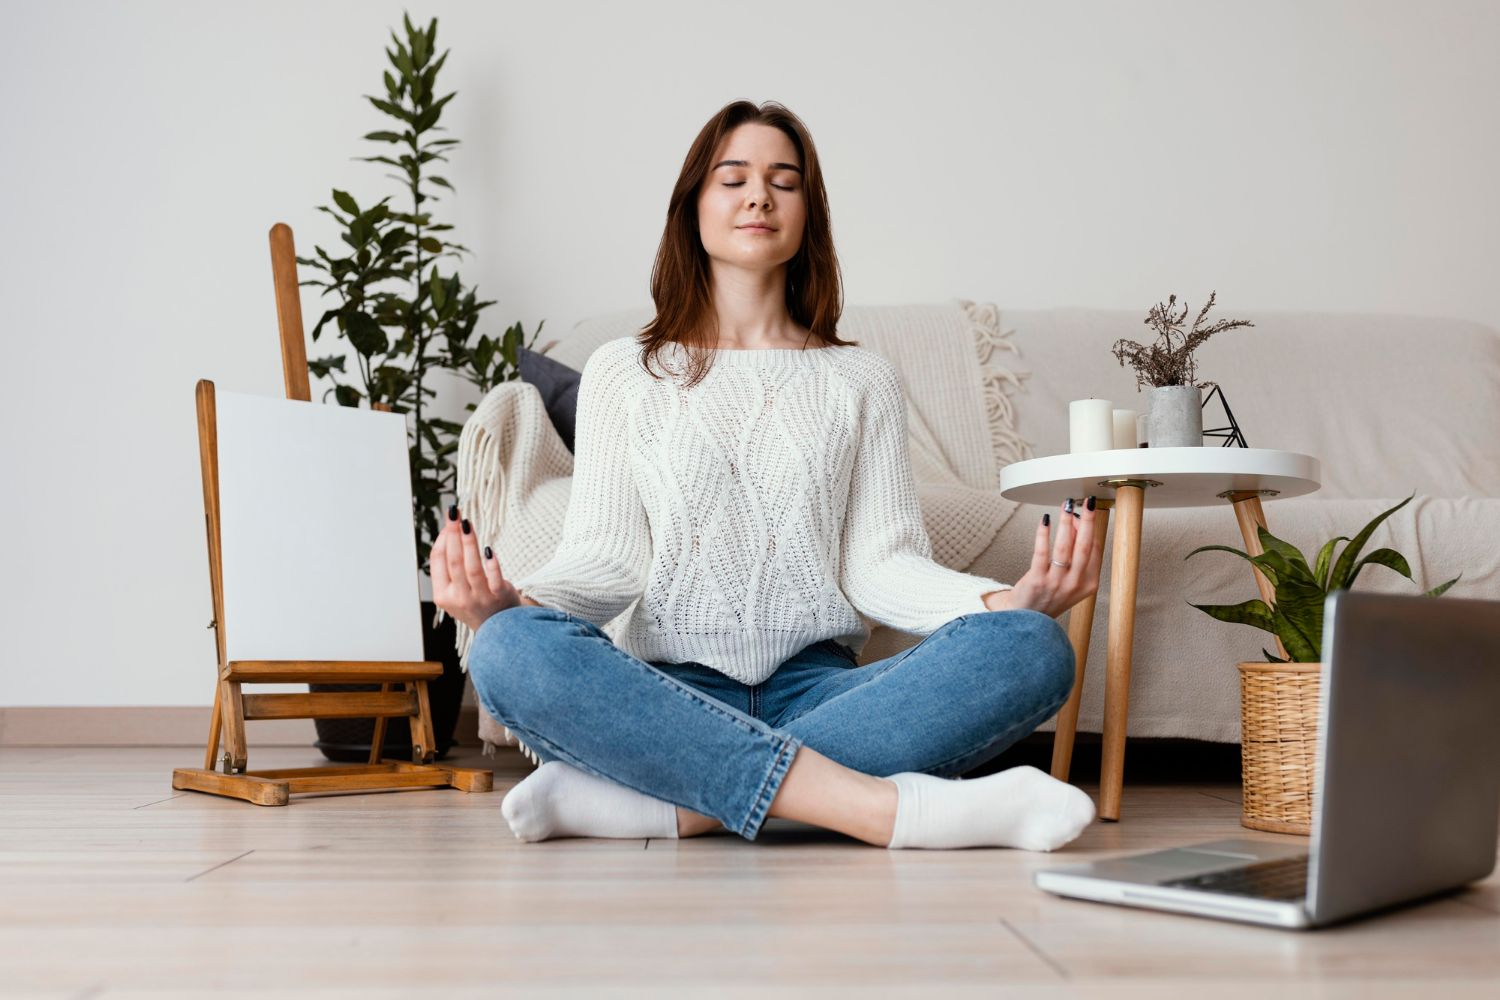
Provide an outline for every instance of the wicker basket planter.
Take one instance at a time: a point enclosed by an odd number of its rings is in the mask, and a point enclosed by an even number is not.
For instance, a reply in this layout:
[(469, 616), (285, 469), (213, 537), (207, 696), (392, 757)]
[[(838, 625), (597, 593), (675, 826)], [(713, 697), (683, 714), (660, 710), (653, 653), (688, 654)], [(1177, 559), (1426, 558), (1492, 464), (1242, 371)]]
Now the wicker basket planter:
[(1243, 790), (1242, 827), (1276, 833), (1310, 835), (1311, 828), (1321, 663), (1244, 662), (1239, 664), (1242, 702), (1242, 770)]

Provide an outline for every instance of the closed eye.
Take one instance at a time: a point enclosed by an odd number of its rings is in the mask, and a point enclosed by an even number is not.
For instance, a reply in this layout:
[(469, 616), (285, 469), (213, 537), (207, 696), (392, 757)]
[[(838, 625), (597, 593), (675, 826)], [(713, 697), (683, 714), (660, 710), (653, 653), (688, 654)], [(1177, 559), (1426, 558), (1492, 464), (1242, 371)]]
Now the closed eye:
[[(771, 186), (781, 190), (790, 191), (794, 190), (794, 188), (789, 186), (784, 186), (773, 184)], [(724, 182), (721, 186), (740, 186), (746, 183), (742, 181), (740, 182)]]

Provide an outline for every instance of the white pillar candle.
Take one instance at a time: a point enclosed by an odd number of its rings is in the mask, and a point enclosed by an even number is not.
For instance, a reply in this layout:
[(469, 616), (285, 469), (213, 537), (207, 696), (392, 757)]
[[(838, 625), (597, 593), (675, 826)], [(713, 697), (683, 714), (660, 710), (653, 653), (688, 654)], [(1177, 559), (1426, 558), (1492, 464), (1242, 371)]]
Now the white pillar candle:
[(1069, 406), (1070, 424), (1070, 453), (1110, 450), (1113, 445), (1113, 406), (1110, 400), (1092, 398), (1072, 401)]
[(1113, 412), (1113, 448), (1118, 449), (1133, 449), (1137, 447), (1137, 414), (1135, 410), (1115, 408)]

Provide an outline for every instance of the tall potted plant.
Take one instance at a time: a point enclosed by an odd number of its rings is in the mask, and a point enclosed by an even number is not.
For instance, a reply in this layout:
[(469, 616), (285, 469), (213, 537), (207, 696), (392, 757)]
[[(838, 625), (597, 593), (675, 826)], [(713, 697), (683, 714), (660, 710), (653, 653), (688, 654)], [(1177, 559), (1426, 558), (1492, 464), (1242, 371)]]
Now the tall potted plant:
[[(358, 159), (391, 167), (410, 210), (393, 208), (390, 195), (364, 208), (346, 191), (334, 189), (331, 206), (317, 206), (338, 221), (347, 251), (336, 257), (317, 245), (314, 257), (298, 257), (298, 263), (320, 273), (300, 284), (324, 288), (322, 296), (334, 298), (310, 333), (315, 342), (328, 327), (342, 339), (341, 351), (308, 360), (310, 373), (331, 383), (323, 397), (354, 408), (366, 403), (407, 415), (414, 526), (419, 573), (428, 573), (427, 556), (441, 528), (439, 513), (454, 490), (456, 472), (453, 461), (463, 424), (440, 417), (429, 405), (437, 391), (427, 382), (435, 371), (449, 372), (484, 392), (518, 375), (518, 349), (532, 346), (546, 321), (539, 323), (528, 344), (519, 321), (497, 338), (474, 335), (480, 312), (495, 302), (477, 300), (476, 290), (464, 284), (457, 270), (443, 275), (438, 262), (469, 251), (446, 237), (453, 225), (435, 221), (427, 203), (440, 201), (438, 189), (454, 191), (452, 183), (432, 171), (460, 141), (440, 136), (442, 112), (457, 91), (438, 97), (437, 77), (450, 53), (436, 54), (437, 18), (422, 31), (404, 15), (405, 40), (392, 33), (382, 97), (365, 97), (393, 123), (364, 137), (382, 148), (379, 154)], [(439, 758), (450, 749), (464, 686), (450, 617), (437, 624), (435, 603), (423, 600), (424, 657), (444, 662), (444, 677), (428, 685)], [(348, 761), (368, 759), (373, 719), (318, 719), (318, 746), (330, 759)], [(390, 719), (385, 742), (392, 756), (410, 754), (410, 733), (406, 718)], [(314, 685), (312, 690), (370, 690), (377, 685)], [(356, 370), (345, 368), (352, 356)]]
[[(1311, 564), (1298, 549), (1259, 526), (1257, 534), (1264, 552), (1254, 556), (1226, 545), (1206, 545), (1191, 551), (1185, 559), (1207, 550), (1227, 551), (1250, 561), (1274, 588), (1272, 604), (1256, 598), (1236, 605), (1191, 605), (1221, 621), (1251, 625), (1278, 636), (1289, 657), (1283, 660), (1262, 649), (1267, 661), (1240, 662), (1242, 716), (1243, 827), (1282, 833), (1309, 834), (1311, 824), (1324, 606), (1328, 593), (1349, 588), (1365, 565), (1383, 565), (1412, 580), (1407, 559), (1391, 548), (1378, 548), (1359, 560), (1358, 555), (1380, 523), (1411, 501), (1415, 493), (1370, 521), (1351, 539), (1340, 535), (1324, 543)], [(1460, 575), (1424, 593), (1437, 598), (1461, 579)], [(1335, 559), (1337, 543), (1348, 543)]]

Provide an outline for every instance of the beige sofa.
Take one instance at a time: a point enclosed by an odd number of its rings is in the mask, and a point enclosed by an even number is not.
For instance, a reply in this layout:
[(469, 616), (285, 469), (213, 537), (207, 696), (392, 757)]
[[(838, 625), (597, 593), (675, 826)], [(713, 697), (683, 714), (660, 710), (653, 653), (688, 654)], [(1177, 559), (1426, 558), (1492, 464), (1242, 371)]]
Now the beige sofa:
[[(1416, 584), (1379, 565), (1365, 568), (1355, 589), (1408, 594), (1463, 573), (1451, 595), (1500, 599), (1500, 336), (1481, 324), (1445, 318), (1257, 310), (1241, 306), (1215, 310), (1256, 324), (1216, 335), (1198, 350), (1198, 378), (1220, 384), (1249, 446), (1307, 453), (1322, 461), (1323, 487), (1311, 496), (1263, 502), (1270, 531), (1308, 552), (1335, 535), (1352, 535), (1374, 516), (1415, 491), (1415, 499), (1379, 528), (1366, 550), (1389, 545), (1408, 557)], [(907, 378), (914, 461), (935, 558), (966, 571), (1013, 582), (1027, 568), (1035, 524), (1046, 508), (1000, 502), (996, 495), (936, 481), (961, 472), (1068, 450), (1068, 401), (1094, 395), (1144, 412), (1146, 398), (1109, 350), (1119, 337), (1148, 342), (1143, 310), (1015, 310), (955, 300), (940, 305), (867, 307), (846, 309), (840, 333), (888, 356)], [(1185, 554), (1202, 544), (1242, 545), (1231, 506), (1152, 510), (1148, 494), (1144, 518), (1128, 733), (1133, 735), (1235, 742), (1239, 737), (1237, 661), (1260, 659), (1271, 638), (1260, 630), (1217, 622), (1188, 603), (1235, 603), (1257, 596), (1246, 563), (1226, 553)], [(945, 425), (956, 440), (971, 430), (933, 387), (946, 377), (953, 396), (982, 400), (982, 431), (993, 442), (995, 463), (982, 467), (960, 457), (940, 470), (943, 443), (914, 437)], [(631, 309), (582, 321), (547, 354), (580, 371), (591, 351), (606, 340), (628, 334), (651, 317), (650, 309)], [(1100, 731), (1109, 568), (1106, 559), (1078, 730)], [(973, 335), (976, 364), (934, 369), (918, 339)], [(893, 654), (921, 639), (876, 625), (858, 660), (863, 664)], [(520, 382), (496, 388), (524, 407), (541, 407), (535, 388)], [(486, 749), (516, 741), (479, 710)], [(559, 530), (560, 516), (533, 517)], [(1205, 426), (1226, 422), (1211, 408)], [(566, 483), (554, 483), (554, 495), (565, 498)], [(921, 335), (891, 336), (907, 327)]]

